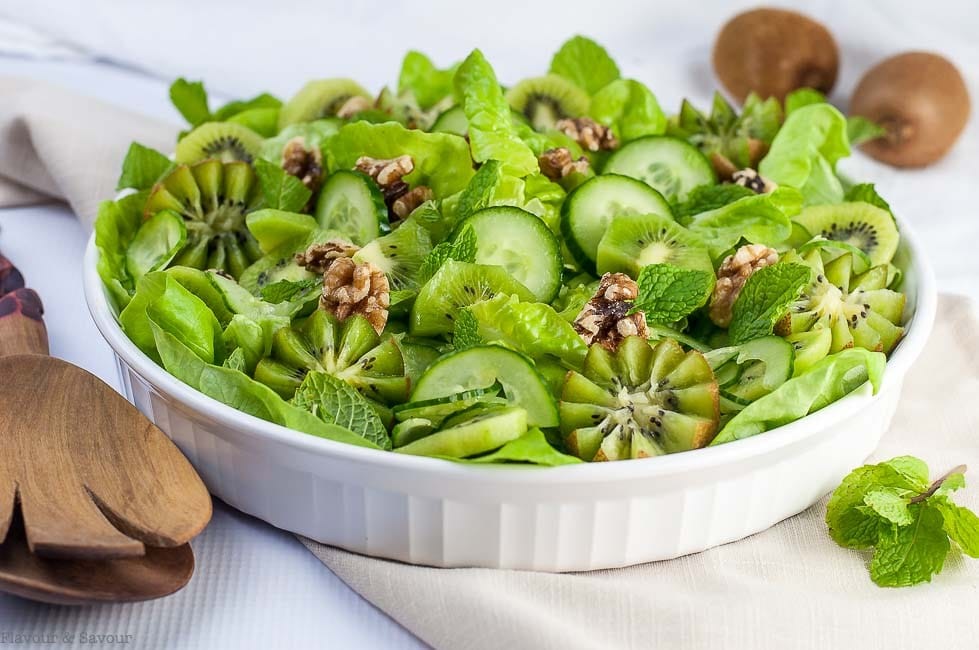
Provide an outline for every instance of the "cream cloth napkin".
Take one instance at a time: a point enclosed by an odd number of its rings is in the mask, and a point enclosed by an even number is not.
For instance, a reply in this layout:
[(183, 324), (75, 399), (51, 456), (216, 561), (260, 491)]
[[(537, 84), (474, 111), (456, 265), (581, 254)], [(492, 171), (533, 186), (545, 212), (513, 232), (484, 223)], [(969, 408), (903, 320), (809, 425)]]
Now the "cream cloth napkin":
[[(430, 645), (442, 648), (705, 648), (850, 648), (892, 650), (899, 648), (974, 648), (979, 608), (979, 563), (951, 554), (944, 572), (929, 585), (897, 590), (879, 589), (871, 583), (865, 566), (868, 555), (835, 547), (824, 529), (825, 500), (805, 512), (751, 538), (688, 557), (624, 569), (564, 575), (477, 569), (434, 569), (363, 557), (303, 539), (303, 543), (346, 583)], [(63, 198), (89, 227), (99, 201), (112, 196), (121, 161), (131, 139), (167, 151), (173, 145), (176, 128), (49, 86), (23, 80), (0, 79), (0, 207)], [(935, 474), (963, 462), (978, 470), (979, 326), (967, 300), (946, 295), (941, 302), (935, 332), (921, 359), (908, 376), (900, 409), (874, 458), (911, 454), (927, 459)], [(972, 488), (960, 494), (959, 502), (979, 511), (979, 490)]]

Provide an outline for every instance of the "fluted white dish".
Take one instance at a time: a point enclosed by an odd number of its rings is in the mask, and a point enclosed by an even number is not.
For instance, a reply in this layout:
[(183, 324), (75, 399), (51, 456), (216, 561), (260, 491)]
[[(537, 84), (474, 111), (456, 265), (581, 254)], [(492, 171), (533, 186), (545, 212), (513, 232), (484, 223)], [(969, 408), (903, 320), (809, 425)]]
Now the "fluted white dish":
[(125, 395), (177, 443), (216, 497), (271, 524), (330, 545), (373, 556), (439, 567), (471, 566), (552, 571), (574, 571), (619, 567), (694, 553), (757, 533), (811, 506), (874, 450), (893, 417), (907, 372), (924, 347), (934, 321), (937, 299), (933, 272), (907, 223), (901, 223), (902, 243), (895, 261), (905, 272), (904, 289), (908, 295), (906, 335), (889, 359), (880, 391), (874, 396), (868, 383), (837, 402), (798, 421), (751, 438), (709, 448), (643, 460), (555, 467), (477, 466), (361, 448), (306, 435), (235, 410), (183, 384), (140, 351), (121, 330), (96, 271), (98, 252), (92, 239), (86, 252), (84, 274), (86, 300), (96, 325), (114, 351)]

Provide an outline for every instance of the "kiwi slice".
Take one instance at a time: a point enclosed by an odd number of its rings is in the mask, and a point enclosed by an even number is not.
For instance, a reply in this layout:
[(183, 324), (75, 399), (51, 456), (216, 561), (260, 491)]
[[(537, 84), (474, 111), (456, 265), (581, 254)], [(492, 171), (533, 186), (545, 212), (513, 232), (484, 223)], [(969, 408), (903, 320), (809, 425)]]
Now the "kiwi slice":
[(652, 214), (648, 215), (621, 215), (614, 217), (598, 245), (596, 263), (598, 273), (623, 272), (635, 278), (643, 267), (652, 264), (671, 264), (677, 267), (707, 271), (713, 277), (714, 271), (709, 252), (698, 237), (669, 218)]
[(554, 128), (557, 121), (564, 118), (579, 116), (587, 111), (590, 101), (587, 93), (571, 82), (557, 75), (550, 74), (543, 76), (526, 79), (513, 86), (505, 95), (512, 108), (525, 116), (536, 131), (543, 131)]
[(868, 255), (872, 266), (887, 264), (894, 257), (899, 241), (899, 234), (895, 221), (890, 213), (878, 207), (862, 202), (853, 202), (830, 205), (815, 206), (807, 208), (792, 218), (814, 236), (847, 243), (860, 249)]
[(258, 183), (251, 166), (243, 161), (225, 162), (209, 159), (191, 165), (183, 164), (176, 167), (152, 188), (144, 206), (144, 218), (149, 219), (163, 210), (173, 211), (184, 219), (187, 230), (186, 243), (170, 262), (170, 266), (187, 266), (199, 269), (218, 269), (238, 278), (250, 264), (262, 256), (260, 248), (246, 227), (245, 215), (256, 208), (261, 199)]
[(417, 288), (417, 274), (426, 256), (432, 249), (431, 237), (426, 229), (414, 220), (407, 220), (394, 231), (369, 242), (353, 256), (358, 263), (371, 262), (387, 275), (392, 291), (412, 290)]
[[(783, 257), (784, 261), (800, 261), (814, 270), (813, 279), (810, 285), (790, 307), (787, 314), (776, 324), (775, 333), (784, 336), (793, 336), (812, 331), (829, 330), (831, 338), (829, 352), (833, 353), (855, 346), (889, 354), (903, 335), (903, 329), (900, 325), (906, 300), (905, 295), (887, 288), (888, 273), (886, 265), (878, 265), (861, 274), (855, 274), (853, 255), (849, 252), (825, 263), (820, 250), (811, 250), (803, 259), (791, 254)], [(815, 351), (806, 362), (815, 363)], [(822, 350), (825, 346), (825, 337), (821, 344), (817, 349)]]
[(175, 160), (179, 163), (192, 163), (206, 159), (216, 159), (223, 162), (242, 161), (250, 164), (258, 155), (262, 145), (262, 137), (244, 125), (228, 122), (208, 122), (199, 126), (185, 136), (178, 142), (175, 152)]
[(792, 345), (795, 352), (794, 376), (798, 376), (811, 368), (816, 363), (829, 354), (832, 346), (832, 333), (830, 329), (823, 328), (814, 330), (800, 332), (788, 335), (784, 338)]
[(489, 299), (499, 294), (516, 295), (520, 301), (535, 302), (535, 296), (501, 267), (460, 262), (449, 260), (420, 289), (411, 311), (409, 329), (414, 336), (432, 336), (451, 333), (454, 328), (454, 319), (459, 310), (476, 302)]
[(676, 340), (664, 339), (653, 345), (641, 337), (626, 337), (614, 353), (597, 344), (590, 347), (581, 373), (571, 370), (566, 377), (559, 408), (561, 432), (570, 451), (586, 461), (618, 460), (662, 455), (706, 446), (717, 433), (719, 418), (719, 397), (718, 386), (710, 366), (704, 355), (696, 351), (685, 352)]
[(437, 432), (428, 434), (395, 449), (396, 452), (417, 455), (463, 458), (487, 452), (496, 449), (526, 433), (528, 426), (526, 410), (518, 407), (494, 407), (475, 412), (469, 417)]
[(287, 400), (292, 397), (309, 371), (320, 371), (336, 376), (354, 387), (366, 397), (382, 404), (402, 403), (408, 398), (409, 381), (405, 373), (404, 357), (398, 340), (392, 336), (380, 337), (367, 320), (357, 314), (341, 322), (329, 312), (318, 309), (300, 324), (281, 328), (273, 334), (270, 354), (258, 362), (254, 374), (256, 380), (267, 385)]
[(371, 95), (358, 83), (350, 79), (336, 78), (310, 81), (280, 109), (279, 124), (280, 129), (292, 124), (307, 122), (323, 118), (334, 117), (339, 109), (352, 97), (359, 96), (371, 99)]
[(304, 238), (288, 240), (259, 258), (242, 272), (238, 280), (241, 285), (256, 296), (261, 294), (263, 288), (281, 280), (296, 281), (310, 279), (317, 276), (295, 262), (295, 255), (306, 250), (312, 244), (336, 239), (347, 240), (342, 234), (332, 230), (317, 229)]

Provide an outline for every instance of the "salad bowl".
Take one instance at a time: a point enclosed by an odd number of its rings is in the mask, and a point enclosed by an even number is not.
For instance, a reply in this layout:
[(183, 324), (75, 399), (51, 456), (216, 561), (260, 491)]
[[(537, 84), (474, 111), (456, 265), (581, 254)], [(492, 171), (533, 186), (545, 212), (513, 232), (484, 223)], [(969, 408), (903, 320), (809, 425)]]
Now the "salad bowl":
[(937, 300), (933, 273), (908, 223), (899, 222), (903, 238), (894, 262), (904, 273), (906, 334), (889, 359), (879, 391), (875, 395), (868, 383), (820, 411), (760, 435), (719, 446), (628, 462), (578, 464), (550, 468), (461, 464), (433, 458), (391, 453), (344, 444), (300, 433), (235, 410), (185, 385), (140, 351), (121, 329), (97, 271), (98, 254), (93, 237), (85, 255), (84, 282), (87, 303), (95, 323), (115, 354), (123, 393), (180, 447), (216, 497), (273, 525), (329, 545), (372, 556), (437, 567), (484, 567), (564, 572), (620, 567), (698, 552), (757, 533), (813, 505), (874, 450), (896, 412), (905, 376), (925, 345), (934, 320)]

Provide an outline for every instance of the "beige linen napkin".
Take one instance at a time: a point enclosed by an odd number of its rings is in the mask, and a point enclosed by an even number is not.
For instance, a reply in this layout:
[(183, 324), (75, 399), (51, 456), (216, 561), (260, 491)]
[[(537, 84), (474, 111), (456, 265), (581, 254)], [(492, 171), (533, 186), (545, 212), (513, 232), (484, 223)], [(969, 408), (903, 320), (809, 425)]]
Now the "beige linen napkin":
[[(863, 650), (906, 648), (975, 648), (979, 609), (979, 561), (963, 559), (957, 551), (950, 555), (945, 571), (929, 585), (897, 590), (879, 589), (870, 582), (865, 565), (868, 555), (836, 547), (825, 532), (825, 500), (805, 512), (751, 538), (688, 557), (625, 569), (564, 575), (476, 569), (431, 569), (359, 556), (302, 539), (303, 543), (344, 581), (427, 643), (440, 648), (705, 648), (859, 648)], [(0, 206), (40, 200), (66, 199), (89, 226), (99, 200), (112, 196), (122, 157), (131, 139), (167, 151), (174, 141), (174, 128), (62, 90), (25, 81), (0, 79)], [(938, 473), (964, 461), (978, 471), (979, 325), (966, 299), (943, 296), (932, 340), (907, 379), (899, 412), (874, 458), (884, 459), (903, 454), (921, 456)], [(973, 487), (960, 494), (958, 501), (979, 511), (979, 489)]]

